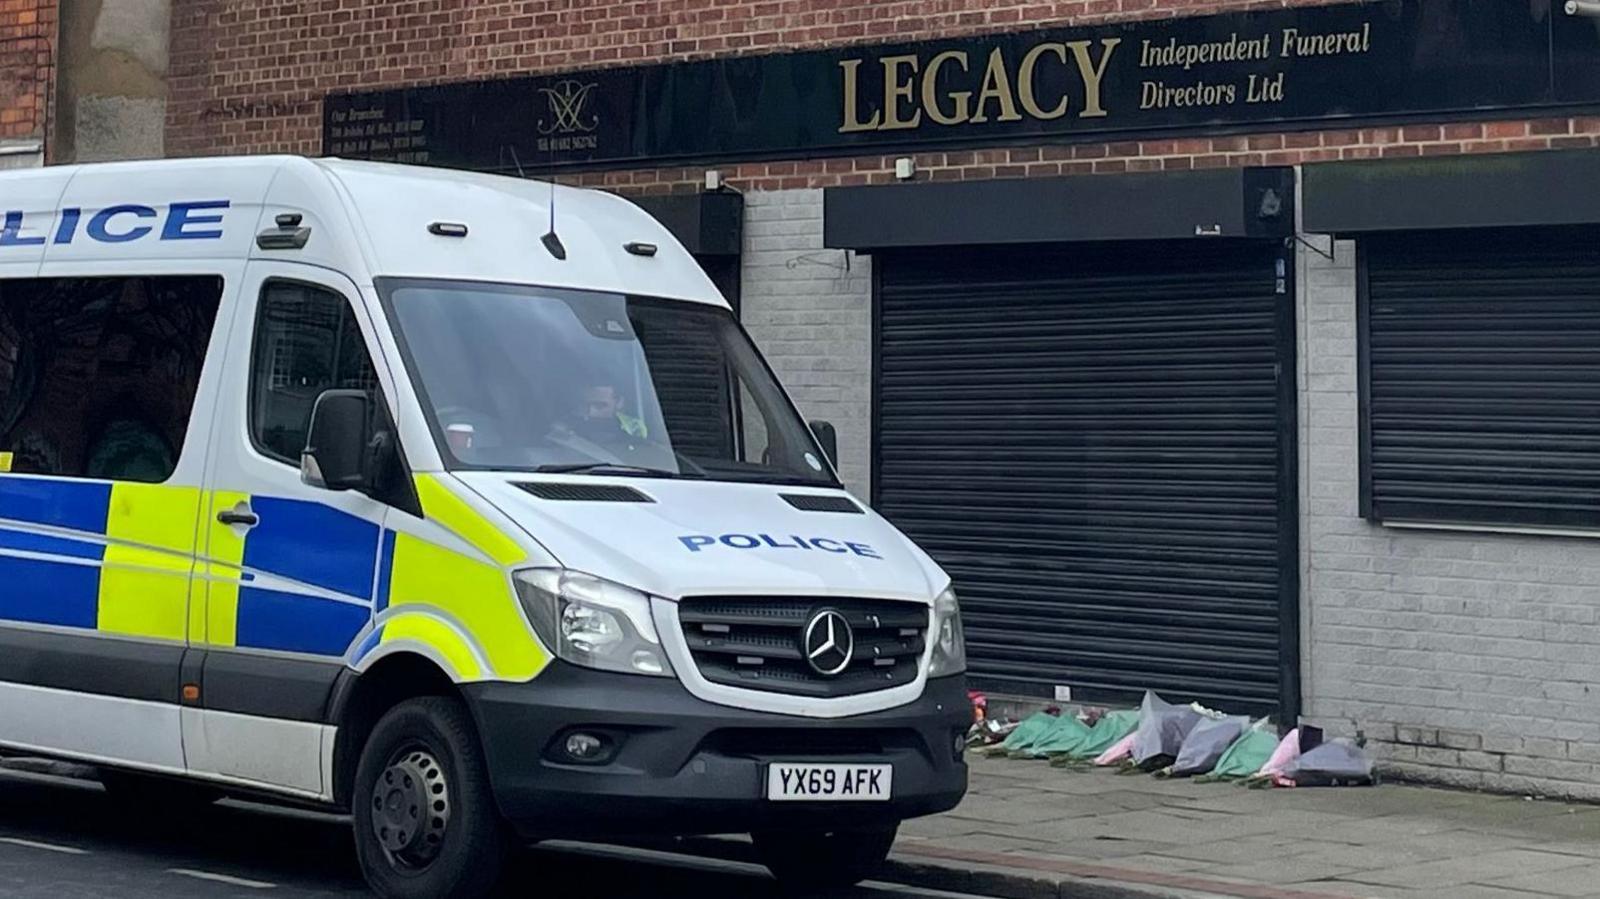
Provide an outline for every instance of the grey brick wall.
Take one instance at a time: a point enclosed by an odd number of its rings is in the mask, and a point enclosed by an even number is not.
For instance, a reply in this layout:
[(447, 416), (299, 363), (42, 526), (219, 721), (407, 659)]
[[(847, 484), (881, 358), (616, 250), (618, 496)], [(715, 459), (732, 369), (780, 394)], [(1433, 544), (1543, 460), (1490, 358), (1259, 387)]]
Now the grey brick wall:
[(838, 429), (841, 476), (850, 490), (864, 499), (870, 497), (871, 309), (871, 258), (823, 248), (822, 190), (818, 189), (748, 192), (746, 196), (741, 314), (745, 325), (807, 419), (829, 419)]
[(1339, 241), (1332, 262), (1302, 248), (1300, 255), (1303, 598), (1306, 718), (1338, 732), (1364, 730), (1391, 773), (1485, 789), (1600, 800), (1600, 541), (1566, 537), (1385, 528), (1359, 518), (1354, 243)]

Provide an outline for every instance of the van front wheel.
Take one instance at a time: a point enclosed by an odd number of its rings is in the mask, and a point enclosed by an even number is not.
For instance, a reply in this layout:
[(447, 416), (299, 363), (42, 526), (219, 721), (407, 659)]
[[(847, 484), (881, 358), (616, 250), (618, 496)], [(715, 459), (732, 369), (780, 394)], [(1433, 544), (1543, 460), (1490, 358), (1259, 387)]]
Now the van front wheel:
[(897, 834), (897, 826), (865, 830), (851, 830), (753, 833), (752, 838), (758, 859), (786, 889), (803, 892), (845, 889), (867, 879), (879, 870), (890, 852)]
[(483, 755), (471, 719), (458, 701), (442, 697), (421, 697), (398, 704), (379, 720), (361, 753), (352, 800), (357, 852), (364, 875), (374, 891), (386, 899), (470, 899), (488, 894), (497, 883), (511, 843), (492, 796)]

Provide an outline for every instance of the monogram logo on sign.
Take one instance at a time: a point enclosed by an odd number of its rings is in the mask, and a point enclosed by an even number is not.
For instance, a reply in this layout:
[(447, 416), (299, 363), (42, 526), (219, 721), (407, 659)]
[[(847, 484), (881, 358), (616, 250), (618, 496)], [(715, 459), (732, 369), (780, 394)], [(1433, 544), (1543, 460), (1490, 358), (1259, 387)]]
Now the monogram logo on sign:
[(585, 114), (585, 107), (592, 92), (597, 86), (596, 82), (584, 84), (574, 80), (563, 80), (550, 87), (538, 88), (549, 103), (550, 115), (549, 119), (540, 118), (538, 128), (541, 135), (564, 134), (593, 131), (598, 126), (598, 115)]

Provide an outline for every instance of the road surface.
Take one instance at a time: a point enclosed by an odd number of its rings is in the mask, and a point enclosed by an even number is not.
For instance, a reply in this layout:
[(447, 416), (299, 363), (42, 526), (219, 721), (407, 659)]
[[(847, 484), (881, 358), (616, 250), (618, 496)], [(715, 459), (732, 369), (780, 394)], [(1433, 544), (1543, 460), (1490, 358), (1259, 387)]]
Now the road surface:
[[(228, 801), (205, 809), (190, 820), (173, 819), (158, 809), (130, 809), (111, 800), (95, 782), (0, 768), (0, 895), (17, 899), (172, 899), (356, 897), (368, 896), (355, 864), (347, 820), (335, 816)], [(559, 867), (568, 883), (592, 876), (595, 885), (583, 895), (615, 899), (691, 896), (706, 899), (776, 896), (775, 884), (756, 866), (628, 849), (561, 844), (533, 849), (517, 860), (512, 884), (548, 884), (552, 867)], [(854, 892), (855, 899), (983, 899), (886, 884), (871, 884)], [(548, 891), (526, 886), (507, 890), (507, 895), (539, 895)]]

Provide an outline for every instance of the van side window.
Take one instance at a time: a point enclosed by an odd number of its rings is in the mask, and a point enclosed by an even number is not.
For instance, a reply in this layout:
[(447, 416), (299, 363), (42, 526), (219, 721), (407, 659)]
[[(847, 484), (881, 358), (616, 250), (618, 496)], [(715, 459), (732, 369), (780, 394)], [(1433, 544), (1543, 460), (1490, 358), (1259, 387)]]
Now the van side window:
[(372, 360), (347, 299), (334, 291), (301, 283), (277, 281), (265, 285), (258, 310), (252, 365), (250, 429), (258, 450), (296, 466), (306, 445), (311, 413), (319, 394), (328, 389), (361, 389), (372, 397), (375, 410), (380, 408), (379, 388)]
[(12, 453), (10, 472), (161, 484), (172, 476), (182, 452), (204, 361), (219, 307), (224, 280), (214, 275), (0, 280), (0, 453)]

